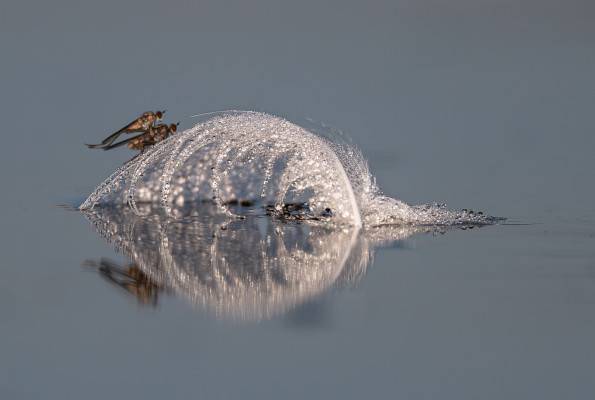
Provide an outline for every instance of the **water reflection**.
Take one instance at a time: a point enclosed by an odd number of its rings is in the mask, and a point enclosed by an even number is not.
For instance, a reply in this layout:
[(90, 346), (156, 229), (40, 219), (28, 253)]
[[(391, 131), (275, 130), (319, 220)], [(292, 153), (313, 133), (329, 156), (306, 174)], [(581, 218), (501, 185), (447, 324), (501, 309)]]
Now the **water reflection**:
[(143, 217), (136, 215), (127, 207), (96, 208), (84, 213), (99, 233), (132, 263), (122, 266), (106, 259), (84, 262), (89, 267), (93, 267), (109, 282), (137, 298), (140, 303), (156, 305), (161, 292), (170, 292), (222, 318), (238, 320), (261, 320), (282, 314), (314, 298), (334, 286), (351, 286), (364, 276), (376, 246), (394, 243), (415, 233), (433, 229), (420, 227), (384, 227), (362, 232), (354, 227), (332, 227), (326, 224), (287, 222), (265, 216), (253, 215), (248, 210), (244, 219), (229, 221), (206, 205), (201, 209), (201, 213), (179, 220), (170, 219), (157, 209), (144, 204)]
[(127, 293), (134, 296), (140, 304), (145, 305), (157, 306), (159, 294), (165, 289), (150, 278), (140, 269), (138, 265), (132, 264), (122, 266), (115, 262), (105, 258), (103, 258), (99, 261), (88, 260), (83, 263), (84, 266), (96, 269), (104, 279), (113, 285), (123, 290)]

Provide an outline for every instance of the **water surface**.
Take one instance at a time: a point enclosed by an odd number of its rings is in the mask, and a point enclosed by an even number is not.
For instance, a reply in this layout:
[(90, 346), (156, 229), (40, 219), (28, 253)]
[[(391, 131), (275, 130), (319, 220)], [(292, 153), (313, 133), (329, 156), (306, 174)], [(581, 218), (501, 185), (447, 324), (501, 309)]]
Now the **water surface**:
[[(230, 398), (584, 399), (593, 397), (595, 360), (595, 211), (593, 109), (595, 102), (595, 12), (592, 1), (489, 0), (477, 2), (458, 0), (446, 3), (436, 1), (247, 3), (234, 5), (218, 2), (151, 4), (3, 3), (0, 18), (2, 142), (0, 149), (1, 212), (0, 325), (0, 397), (9, 399)], [(416, 234), (364, 246), (364, 236), (347, 233), (317, 232), (315, 242), (302, 225), (259, 217), (221, 230), (221, 222), (195, 221), (205, 241), (191, 242), (204, 261), (211, 254), (230, 254), (221, 240), (254, 249), (270, 238), (271, 243), (244, 260), (238, 274), (219, 274), (217, 283), (236, 282), (254, 308), (226, 296), (233, 290), (209, 289), (209, 268), (202, 269), (198, 295), (147, 268), (140, 275), (137, 261), (105, 240), (84, 215), (54, 207), (58, 204), (79, 205), (112, 171), (132, 156), (128, 151), (92, 152), (82, 144), (97, 142), (144, 110), (163, 109), (186, 130), (195, 124), (190, 115), (229, 108), (263, 111), (303, 125), (307, 118), (343, 130), (360, 148), (385, 195), (413, 204), (444, 202), (450, 210), (475, 209), (522, 224)], [(298, 243), (304, 256), (327, 256), (324, 272), (303, 285), (293, 272), (291, 250)], [(135, 235), (143, 225), (121, 232), (130, 251), (135, 251)], [(232, 257), (217, 265), (218, 274), (240, 261)], [(270, 267), (260, 262), (264, 250), (277, 259)], [(108, 266), (123, 285), (114, 284), (100, 267)], [(156, 246), (162, 230), (147, 230)], [(366, 254), (365, 263), (354, 263), (353, 254)], [(174, 226), (164, 233), (184, 236)]]

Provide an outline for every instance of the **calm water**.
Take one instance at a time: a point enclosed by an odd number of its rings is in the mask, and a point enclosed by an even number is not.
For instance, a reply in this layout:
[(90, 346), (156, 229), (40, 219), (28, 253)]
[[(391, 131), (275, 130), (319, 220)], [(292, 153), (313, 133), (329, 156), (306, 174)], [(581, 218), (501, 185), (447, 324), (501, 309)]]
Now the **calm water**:
[[(4, 144), (0, 150), (1, 208), (2, 218), (0, 284), (0, 397), (5, 399), (225, 398), (585, 399), (595, 394), (595, 216), (593, 106), (595, 102), (595, 9), (589, 1), (456, 1), (446, 5), (439, 1), (313, 4), (203, 4), (139, 5), (3, 4), (0, 14), (0, 88)], [(122, 215), (94, 216), (108, 219), (118, 252), (83, 214), (59, 208), (56, 204), (77, 204), (118, 165), (131, 156), (127, 151), (91, 152), (82, 145), (102, 138), (142, 111), (167, 107), (169, 119), (192, 127), (191, 114), (228, 108), (257, 109), (300, 122), (310, 118), (342, 129), (361, 148), (385, 193), (412, 203), (444, 201), (452, 208), (471, 208), (506, 217), (511, 224), (441, 233), (408, 232), (381, 243), (361, 233), (323, 231), (256, 218), (222, 229), (206, 215), (187, 229), (157, 221), (149, 227)], [(215, 270), (206, 262), (213, 253), (222, 261)], [(153, 262), (172, 267), (164, 274)], [(205, 261), (190, 269), (190, 260)]]

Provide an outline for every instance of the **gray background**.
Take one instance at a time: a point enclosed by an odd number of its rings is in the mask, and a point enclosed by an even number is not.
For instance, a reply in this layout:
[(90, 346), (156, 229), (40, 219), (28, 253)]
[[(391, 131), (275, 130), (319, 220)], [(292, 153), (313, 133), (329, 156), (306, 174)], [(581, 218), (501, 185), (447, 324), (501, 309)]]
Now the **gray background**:
[[(592, 1), (482, 0), (374, 2), (190, 2), (29, 2), (3, 1), (0, 5), (0, 107), (3, 117), (0, 168), (2, 218), (0, 300), (0, 396), (6, 398), (202, 397), (207, 398), (359, 398), (363, 397), (442, 398), (589, 398), (594, 394), (595, 338), (595, 235), (593, 106), (595, 102), (595, 6)], [(532, 225), (453, 233), (439, 238), (421, 236), (404, 249), (381, 250), (363, 283), (354, 290), (329, 293), (288, 315), (263, 323), (242, 325), (217, 321), (170, 297), (155, 311), (137, 308), (132, 300), (119, 295), (94, 275), (81, 272), (79, 265), (85, 258), (116, 257), (79, 215), (53, 207), (58, 203), (77, 203), (131, 153), (88, 151), (82, 143), (96, 142), (144, 110), (168, 108), (168, 118), (190, 128), (192, 114), (230, 108), (266, 111), (299, 122), (308, 117), (340, 128), (361, 147), (385, 193), (412, 203), (442, 201), (454, 208), (470, 207)]]

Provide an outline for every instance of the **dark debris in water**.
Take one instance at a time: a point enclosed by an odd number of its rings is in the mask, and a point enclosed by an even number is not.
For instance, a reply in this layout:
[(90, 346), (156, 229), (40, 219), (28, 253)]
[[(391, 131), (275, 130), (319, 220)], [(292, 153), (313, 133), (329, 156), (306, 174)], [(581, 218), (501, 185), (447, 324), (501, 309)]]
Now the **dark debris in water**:
[(305, 202), (303, 203), (289, 203), (282, 205), (268, 205), (264, 206), (266, 215), (286, 221), (318, 221), (329, 220), (333, 215), (331, 208), (327, 208), (319, 214), (317, 214), (313, 211), (309, 203)]
[(245, 199), (232, 199), (225, 202), (224, 201), (224, 205), (231, 206), (251, 207), (255, 206), (255, 202), (251, 200)]

